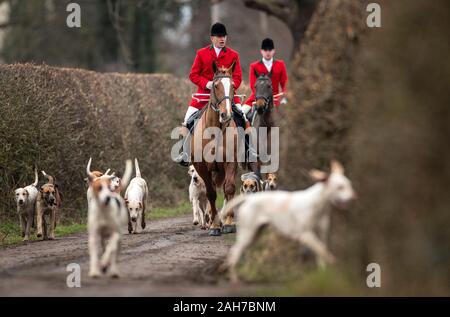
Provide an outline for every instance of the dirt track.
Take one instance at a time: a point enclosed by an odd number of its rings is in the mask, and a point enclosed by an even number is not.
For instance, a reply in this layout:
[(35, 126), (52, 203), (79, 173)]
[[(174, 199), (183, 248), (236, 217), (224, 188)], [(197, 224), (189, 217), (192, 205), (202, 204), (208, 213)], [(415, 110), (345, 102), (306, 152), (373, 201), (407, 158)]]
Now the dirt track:
[[(226, 254), (234, 239), (234, 235), (223, 235), (219, 237), (210, 237), (207, 232), (191, 225), (191, 216), (187, 215), (179, 217), (149, 222), (144, 233), (137, 235), (125, 235), (122, 242), (122, 251), (119, 258), (120, 279), (114, 280), (108, 278), (92, 279), (87, 277), (88, 265), (87, 234), (83, 233), (68, 236), (52, 241), (41, 241), (0, 249), (0, 296), (200, 296), (245, 295), (243, 288), (238, 294), (216, 270)], [(67, 288), (66, 279), (70, 272), (66, 272), (66, 266), (71, 263), (78, 263), (81, 267), (81, 288)]]

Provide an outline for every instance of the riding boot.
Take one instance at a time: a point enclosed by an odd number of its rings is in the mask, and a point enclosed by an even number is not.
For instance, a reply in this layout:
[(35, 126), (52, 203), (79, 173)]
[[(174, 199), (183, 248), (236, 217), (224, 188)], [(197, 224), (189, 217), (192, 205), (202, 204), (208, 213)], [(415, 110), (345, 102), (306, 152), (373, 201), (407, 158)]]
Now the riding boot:
[(182, 166), (186, 167), (189, 166), (189, 159), (188, 152), (187, 154), (184, 150), (184, 144), (189, 134), (189, 131), (185, 125), (182, 125), (181, 129), (181, 133), (183, 137), (183, 143), (182, 152), (175, 158), (175, 162), (176, 162)]

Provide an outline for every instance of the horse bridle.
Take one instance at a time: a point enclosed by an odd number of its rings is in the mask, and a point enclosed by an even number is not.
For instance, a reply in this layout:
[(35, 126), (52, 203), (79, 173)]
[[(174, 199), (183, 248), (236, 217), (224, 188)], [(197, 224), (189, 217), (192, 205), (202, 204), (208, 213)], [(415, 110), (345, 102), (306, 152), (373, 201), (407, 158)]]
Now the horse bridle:
[[(262, 109), (264, 114), (268, 109), (269, 111), (269, 107), (273, 102), (273, 94), (271, 94), (271, 95), (267, 97), (268, 96), (256, 95), (255, 97), (255, 101), (260, 100), (258, 99), (263, 99), (264, 101), (264, 105)], [(271, 79), (269, 78), (259, 78), (256, 80), (260, 80), (260, 81), (264, 80), (266, 81)]]
[[(230, 100), (231, 105), (233, 106), (234, 104), (234, 98), (231, 96), (226, 96), (222, 97), (219, 101), (216, 95), (216, 92), (214, 83), (213, 83), (212, 90), (213, 95), (215, 102), (214, 104), (211, 100), (209, 104), (212, 109), (216, 112), (220, 112), (220, 110), (217, 106), (225, 100)], [(214, 82), (218, 79), (223, 78), (229, 78), (231, 81), (232, 77), (228, 75), (216, 75), (215, 77), (214, 75), (213, 82)]]

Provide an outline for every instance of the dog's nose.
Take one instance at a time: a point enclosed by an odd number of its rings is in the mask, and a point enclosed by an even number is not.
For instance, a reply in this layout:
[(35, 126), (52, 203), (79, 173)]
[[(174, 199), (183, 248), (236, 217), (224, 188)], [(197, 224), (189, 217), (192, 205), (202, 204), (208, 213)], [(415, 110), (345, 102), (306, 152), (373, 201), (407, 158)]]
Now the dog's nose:
[(193, 178), (194, 182), (197, 182), (199, 180), (197, 179), (199, 178), (195, 177)]
[(133, 217), (131, 218), (132, 222), (136, 222), (137, 220), (137, 218), (135, 217)]
[(18, 202), (20, 205), (23, 204), (24, 201), (23, 200), (19, 200)]
[(108, 205), (111, 199), (109, 196), (107, 197), (106, 197), (105, 201), (105, 205)]
[(270, 188), (271, 189), (275, 189), (275, 185), (272, 185), (271, 183)]

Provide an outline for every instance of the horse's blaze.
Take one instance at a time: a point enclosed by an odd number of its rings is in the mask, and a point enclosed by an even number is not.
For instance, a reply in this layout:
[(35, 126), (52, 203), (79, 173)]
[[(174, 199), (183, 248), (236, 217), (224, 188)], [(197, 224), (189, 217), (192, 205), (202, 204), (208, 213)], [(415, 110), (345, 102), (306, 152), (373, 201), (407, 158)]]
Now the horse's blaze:
[(256, 100), (255, 106), (258, 108), (256, 109), (261, 108), (265, 106), (265, 101), (262, 99), (257, 99), (259, 100)]

